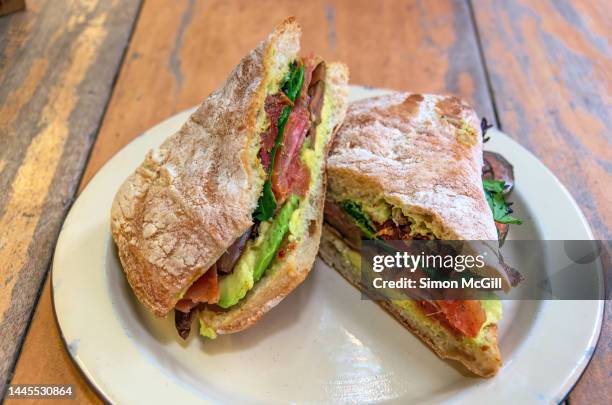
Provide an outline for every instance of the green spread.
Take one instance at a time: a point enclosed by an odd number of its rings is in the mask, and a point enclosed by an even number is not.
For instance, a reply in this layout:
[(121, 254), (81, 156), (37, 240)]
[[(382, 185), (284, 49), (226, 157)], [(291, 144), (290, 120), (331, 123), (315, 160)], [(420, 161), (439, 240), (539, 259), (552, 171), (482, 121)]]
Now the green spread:
[[(478, 345), (485, 343), (486, 335), (486, 328), (491, 325), (496, 324), (501, 319), (502, 313), (501, 300), (494, 298), (486, 300), (481, 300), (481, 305), (486, 315), (486, 319), (478, 335), (474, 338), (463, 336), (466, 342)], [(442, 331), (444, 327), (425, 314), (418, 306), (417, 302), (412, 300), (391, 300), (392, 305), (400, 309), (409, 311), (414, 316), (418, 318), (420, 322), (427, 324), (429, 328), (435, 332)], [(359, 253), (350, 248), (334, 237), (333, 240), (335, 247), (345, 259), (346, 261), (350, 263), (355, 275), (361, 278), (361, 266)]]
[[(219, 282), (220, 298), (218, 305), (224, 308), (229, 308), (240, 301), (263, 275), (267, 268), (271, 266), (286, 233), (291, 241), (299, 240), (303, 236), (306, 225), (304, 218), (308, 204), (299, 204), (298, 196), (292, 196), (275, 217), (271, 220), (260, 223), (258, 236), (254, 241), (250, 241), (241, 256), (232, 273), (221, 278)], [(315, 190), (320, 180), (320, 168), (329, 131), (328, 125), (331, 118), (332, 107), (327, 96), (321, 111), (321, 122), (317, 127), (315, 139), (315, 145), (311, 148), (304, 146), (301, 152), (302, 160), (310, 172), (310, 179), (309, 190)]]
[[(465, 343), (479, 345), (486, 343), (486, 330), (488, 326), (495, 324), (501, 319), (502, 311), (501, 301), (497, 299), (492, 299), (488, 300), (481, 300), (481, 305), (486, 315), (486, 319), (482, 326), (478, 335), (474, 338), (463, 335), (462, 337)], [(419, 322), (425, 324), (435, 333), (443, 331), (444, 326), (437, 322), (431, 317), (427, 316), (418, 306), (417, 301), (409, 300), (393, 300), (392, 305), (400, 309), (408, 311), (415, 317), (419, 318)]]
[(260, 224), (260, 233), (257, 239), (247, 247), (241, 256), (232, 273), (220, 279), (219, 286), (220, 292), (219, 307), (228, 308), (238, 303), (262, 276), (274, 258), (288, 229), (290, 217), (296, 209), (299, 203), (299, 197), (292, 195), (280, 210), (273, 220)]
[[(300, 204), (300, 197), (293, 195), (288, 200), (272, 219), (260, 223), (257, 238), (249, 241), (232, 273), (219, 279), (220, 297), (218, 305), (223, 308), (228, 308), (238, 303), (264, 274), (275, 266), (275, 259), (283, 240), (301, 241), (308, 224), (305, 218), (312, 214), (309, 210), (313, 208), (308, 204)], [(309, 192), (302, 200), (307, 201), (311, 191), (319, 188), (321, 169), (321, 163), (324, 158), (325, 147), (331, 132), (333, 106), (330, 98), (331, 86), (326, 86), (324, 100), (321, 112), (321, 123), (316, 127), (315, 144), (305, 143), (301, 150), (301, 159), (310, 172)], [(210, 338), (216, 338), (214, 330), (200, 317), (200, 334)]]

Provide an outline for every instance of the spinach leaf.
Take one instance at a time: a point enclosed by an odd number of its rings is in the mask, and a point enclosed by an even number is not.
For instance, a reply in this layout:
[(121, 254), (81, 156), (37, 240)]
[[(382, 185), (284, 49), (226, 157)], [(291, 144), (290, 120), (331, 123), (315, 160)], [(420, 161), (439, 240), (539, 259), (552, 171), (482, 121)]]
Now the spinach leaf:
[(259, 200), (257, 209), (254, 214), (255, 219), (261, 222), (268, 220), (272, 217), (278, 206), (278, 204), (272, 189), (271, 178), (275, 160), (275, 156), (281, 142), (283, 133), (290, 111), (290, 106), (285, 106), (279, 118), (278, 125), (278, 135), (274, 145), (270, 153), (271, 159), (267, 179), (264, 184), (262, 193)]
[(372, 222), (366, 213), (363, 212), (360, 205), (354, 201), (348, 200), (343, 200), (340, 204), (344, 211), (352, 217), (357, 225), (368, 239), (379, 239), (376, 235), (376, 231)]
[(495, 221), (500, 223), (509, 224), (522, 224), (522, 221), (509, 215), (513, 212), (509, 204), (505, 200), (503, 192), (505, 187), (505, 182), (502, 180), (483, 180), (483, 186), (486, 198), (492, 212)]
[(291, 101), (295, 101), (299, 95), (301, 89), (303, 84), (304, 78), (304, 65), (300, 64), (299, 66), (293, 66), (286, 81), (283, 86), (283, 91)]
[(276, 209), (278, 205), (276, 199), (272, 190), (270, 181), (266, 181), (264, 184), (262, 193), (259, 199), (257, 208), (254, 213), (254, 218), (261, 222), (265, 221), (271, 218)]
[[(291, 106), (285, 106), (282, 111), (277, 124), (278, 131), (275, 143), (270, 153), (271, 158), (266, 180), (264, 184), (263, 191), (259, 199), (258, 206), (254, 213), (254, 218), (261, 222), (268, 220), (273, 216), (278, 206), (278, 204), (273, 192), (271, 182), (272, 172), (274, 165), (276, 153), (281, 144), (283, 137), (284, 129), (291, 111)], [(287, 78), (282, 86), (282, 90), (289, 99), (293, 102), (298, 97), (304, 80), (304, 68), (303, 64), (293, 63)]]

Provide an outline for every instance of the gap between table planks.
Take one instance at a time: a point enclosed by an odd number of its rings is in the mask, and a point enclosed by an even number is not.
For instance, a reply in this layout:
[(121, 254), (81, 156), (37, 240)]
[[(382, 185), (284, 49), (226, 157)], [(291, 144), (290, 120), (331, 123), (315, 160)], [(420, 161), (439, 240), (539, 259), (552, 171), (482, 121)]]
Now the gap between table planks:
[[(612, 194), (609, 189), (612, 169), (612, 63), (612, 2), (604, 0), (576, 1), (565, 0), (511, 1), (475, 0), (472, 5), (499, 117), (501, 128), (542, 160), (569, 190), (585, 214), (592, 228), (596, 239), (610, 240), (612, 236), (610, 225), (612, 221)], [(612, 395), (610, 368), (612, 364), (612, 301), (607, 299), (600, 340), (591, 362), (569, 398), (571, 405), (608, 403)], [(603, 262), (610, 272), (610, 256), (606, 255)]]
[(76, 191), (111, 92), (138, 8), (138, 0), (125, 1), (75, 0), (70, 1), (28, 0), (26, 10), (0, 18), (0, 188), (0, 330), (0, 399), (5, 390), (44, 278), (60, 227)]
[[(144, 6), (81, 186), (119, 149), (144, 130), (176, 112), (196, 104), (219, 84), (244, 53), (249, 49), (286, 15), (296, 14), (304, 29), (304, 50), (314, 50), (328, 59), (340, 59), (350, 64), (352, 83), (425, 92), (449, 92), (458, 93), (472, 102), (481, 115), (494, 116), (466, 2), (458, 1), (422, 2), (386, 2), (382, 7), (374, 2), (350, 1), (301, 3), (298, 11), (295, 2), (263, 2), (253, 9), (247, 1), (229, 3), (213, 2), (206, 4), (190, 1), (177, 2), (176, 8), (159, 13), (163, 1), (147, 1)], [(12, 382), (17, 383), (54, 381), (79, 383), (79, 389), (85, 391), (86, 386), (62, 347), (53, 344), (45, 347), (45, 336), (59, 342), (58, 332), (52, 315), (48, 282)], [(495, 11), (494, 5), (477, 3), (474, 14), (479, 21), (487, 16), (487, 10)], [(505, 38), (488, 34), (482, 40), (485, 54), (490, 53), (491, 41), (504, 43)], [(500, 121), (511, 123), (512, 113), (500, 113)], [(495, 90), (505, 78), (502, 74), (492, 84)], [(525, 113), (521, 118), (537, 121), (537, 116)], [(83, 402), (96, 402), (90, 392)], [(34, 361), (40, 365), (37, 373), (31, 366)], [(480, 36), (486, 35), (479, 24)], [(514, 138), (526, 136), (523, 131)], [(554, 164), (548, 166), (558, 173)], [(511, 82), (504, 84), (511, 88)]]
[[(457, 93), (471, 101), (481, 113), (489, 117), (494, 117), (467, 4), (463, 1), (413, 2), (392, 1), (379, 4), (371, 1), (259, 2), (255, 8), (250, 1), (221, 2), (178, 1), (173, 8), (166, 8), (167, 3), (159, 0), (144, 3), (125, 59), (83, 179), (83, 186), (101, 166), (124, 145), (151, 126), (177, 112), (197, 104), (220, 84), (242, 56), (288, 15), (296, 15), (303, 28), (303, 53), (315, 51), (327, 59), (345, 61), (351, 69), (351, 82), (365, 85), (418, 91)], [(47, 282), (13, 379), (13, 383), (34, 383), (69, 382), (77, 384), (81, 403), (97, 402), (61, 345), (52, 311), (49, 286)], [(419, 58), (412, 57), (418, 51)]]

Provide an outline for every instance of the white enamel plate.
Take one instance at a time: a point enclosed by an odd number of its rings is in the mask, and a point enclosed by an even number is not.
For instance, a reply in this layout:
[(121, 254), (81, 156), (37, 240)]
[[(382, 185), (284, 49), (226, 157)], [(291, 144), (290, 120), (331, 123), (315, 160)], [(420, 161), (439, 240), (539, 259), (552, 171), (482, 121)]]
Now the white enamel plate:
[[(243, 333), (220, 337), (212, 342), (194, 334), (184, 343), (175, 332), (172, 316), (167, 319), (155, 318), (135, 299), (123, 275), (110, 234), (109, 216), (112, 199), (121, 183), (141, 162), (146, 152), (177, 130), (190, 114), (189, 110), (166, 120), (130, 143), (105, 165), (82, 193), (68, 215), (57, 244), (52, 271), (53, 299), (58, 322), (70, 355), (99, 394), (112, 403), (288, 403), (370, 403), (374, 402), (423, 403), (457, 402), (476, 403), (539, 403), (559, 402), (576, 382), (592, 354), (600, 330), (603, 308), (602, 301), (526, 301), (504, 302), (504, 317), (500, 325), (500, 345), (504, 361), (503, 369), (492, 380), (469, 377), (437, 356), (374, 303), (360, 299), (360, 294), (334, 271), (318, 260), (309, 278), (257, 324)], [(514, 228), (510, 237), (516, 239), (593, 239), (588, 224), (571, 196), (553, 175), (529, 152), (501, 132), (493, 132), (487, 149), (501, 152), (514, 165), (517, 182), (513, 195), (516, 215), (526, 220), (523, 225)], [(351, 100), (381, 94), (380, 90), (352, 87)]]

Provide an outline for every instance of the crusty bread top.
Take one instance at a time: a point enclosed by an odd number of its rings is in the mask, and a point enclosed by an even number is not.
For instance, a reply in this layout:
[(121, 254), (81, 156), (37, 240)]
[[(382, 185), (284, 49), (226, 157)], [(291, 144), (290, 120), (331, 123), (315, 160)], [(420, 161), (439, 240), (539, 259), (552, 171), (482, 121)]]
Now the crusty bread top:
[(111, 211), (111, 229), (127, 279), (139, 300), (159, 316), (165, 315), (174, 307), (182, 292), (207, 270), (224, 252), (226, 248), (252, 225), (252, 213), (256, 207), (263, 183), (261, 166), (256, 156), (260, 141), (257, 132), (259, 114), (263, 114), (263, 105), (271, 76), (278, 76), (299, 53), (300, 29), (294, 19), (290, 17), (241, 61), (221, 87), (207, 98), (177, 133), (168, 138), (160, 147), (149, 152), (144, 161), (122, 185), (114, 199)]
[(476, 113), (463, 101), (456, 97), (447, 96), (399, 93), (357, 101), (350, 106), (344, 123), (334, 141), (328, 160), (329, 192), (332, 197), (357, 197), (367, 201), (380, 199), (425, 222), (439, 239), (496, 240), (497, 236), (495, 225), (483, 191), (481, 173), (483, 163), (481, 130)]

